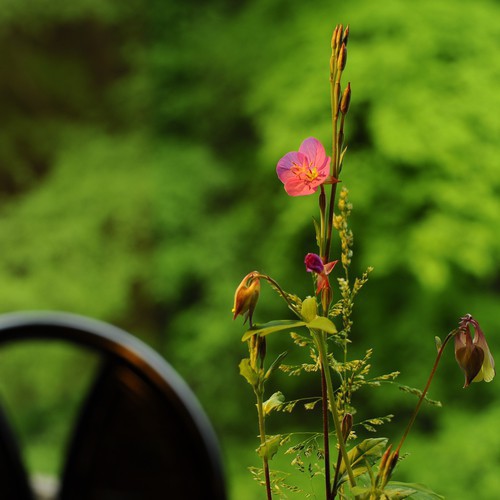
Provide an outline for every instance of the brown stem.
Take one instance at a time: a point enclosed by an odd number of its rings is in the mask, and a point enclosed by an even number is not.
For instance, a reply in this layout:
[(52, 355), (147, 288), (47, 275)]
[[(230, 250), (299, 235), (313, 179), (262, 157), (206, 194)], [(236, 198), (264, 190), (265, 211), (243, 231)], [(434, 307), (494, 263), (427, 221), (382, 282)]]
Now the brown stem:
[(425, 387), (421, 394), (416, 406), (408, 423), (404, 433), (395, 452), (396, 455), (399, 455), (400, 450), (408, 435), (410, 431), (418, 413), (427, 393), (433, 378), (435, 374), (444, 349), (448, 342), (458, 331), (458, 329), (455, 329), (447, 335), (445, 339), (439, 349), (433, 366), (428, 379)]

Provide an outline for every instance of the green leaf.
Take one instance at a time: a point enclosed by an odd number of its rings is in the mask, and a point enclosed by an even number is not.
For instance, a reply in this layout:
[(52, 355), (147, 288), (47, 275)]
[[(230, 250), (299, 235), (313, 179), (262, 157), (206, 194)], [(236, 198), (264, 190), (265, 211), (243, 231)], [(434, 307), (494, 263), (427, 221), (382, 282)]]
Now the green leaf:
[(268, 436), (265, 442), (258, 447), (256, 451), (258, 455), (262, 458), (266, 458), (270, 461), (277, 452), (279, 448), (281, 443), (282, 437), (281, 435), (276, 435), (274, 436)]
[[(261, 336), (265, 336), (278, 331), (289, 330), (305, 326), (310, 329), (315, 330), (320, 330), (332, 334), (337, 333), (337, 329), (331, 320), (323, 316), (315, 316), (312, 320), (307, 322), (298, 320), (277, 320), (254, 326), (254, 327), (246, 331), (242, 338), (242, 341), (246, 341), (252, 336), (257, 334)], [(308, 300), (307, 298), (304, 302)]]
[(309, 322), (313, 320), (318, 316), (317, 311), (317, 303), (315, 297), (308, 297), (302, 302), (301, 311), (301, 315), (305, 322)]
[(259, 377), (256, 371), (252, 367), (250, 363), (250, 358), (245, 358), (241, 360), (239, 366), (240, 374), (245, 378), (250, 385), (254, 386), (258, 385)]
[(268, 415), (272, 410), (277, 408), (281, 406), (285, 402), (285, 398), (283, 394), (279, 391), (271, 395), (271, 396), (268, 400), (263, 403), (263, 410), (265, 415)]
[[(354, 476), (357, 477), (368, 471), (368, 468), (375, 464), (381, 457), (385, 449), (387, 442), (387, 438), (372, 438), (363, 441), (348, 452), (349, 459)], [(339, 484), (346, 481), (348, 478), (344, 462), (342, 462), (339, 471)]]
[(281, 353), (271, 365), (267, 371), (264, 377), (266, 381), (280, 366), (283, 360), (287, 355), (287, 351), (285, 351)]
[(256, 325), (245, 333), (242, 338), (242, 341), (246, 341), (252, 336), (257, 334), (261, 336), (265, 336), (269, 334), (274, 332), (296, 328), (307, 325), (304, 321), (290, 320), (276, 320), (260, 325)]
[(337, 333), (337, 329), (331, 320), (326, 317), (322, 316), (317, 316), (313, 320), (308, 322), (306, 325), (309, 329), (320, 330), (332, 334)]
[[(444, 499), (444, 497), (434, 492), (423, 485), (416, 483), (407, 483), (394, 481), (390, 481), (384, 490), (388, 493), (391, 492), (397, 492), (404, 493), (404, 491), (412, 491), (412, 500), (429, 500)], [(406, 498), (404, 497), (396, 497), (390, 496), (390, 498)]]
[(372, 486), (368, 487), (360, 486), (356, 485), (358, 486), (352, 487), (350, 488), (350, 492), (354, 497), (359, 498), (363, 500), (365, 499), (369, 499), (372, 491)]

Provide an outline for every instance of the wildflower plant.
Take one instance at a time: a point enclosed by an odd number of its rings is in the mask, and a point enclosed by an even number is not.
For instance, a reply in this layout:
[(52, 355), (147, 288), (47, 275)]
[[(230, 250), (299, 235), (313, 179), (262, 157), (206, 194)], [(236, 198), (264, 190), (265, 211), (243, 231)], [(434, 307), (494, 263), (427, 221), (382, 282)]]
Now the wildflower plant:
[[(342, 76), (346, 66), (349, 28), (338, 25), (334, 29), (331, 41), (330, 74), (332, 133), (331, 156), (327, 156), (325, 148), (317, 138), (305, 138), (297, 150), (286, 154), (277, 162), (276, 173), (289, 196), (313, 196), (318, 200), (319, 216), (313, 220), (316, 251), (305, 254), (304, 271), (313, 277), (312, 295), (302, 298), (287, 292), (269, 275), (256, 271), (248, 273), (235, 290), (233, 317), (242, 316), (249, 325), (241, 340), (247, 343), (249, 355), (239, 363), (240, 373), (252, 388), (255, 396), (260, 440), (257, 452), (263, 467), (250, 469), (255, 477), (265, 488), (267, 499), (275, 497), (284, 498), (291, 492), (298, 492), (304, 497), (311, 497), (310, 493), (302, 491), (287, 474), (272, 470), (271, 461), (278, 452), (290, 455), (292, 464), (298, 472), (324, 478), (324, 498), (390, 499), (415, 498), (442, 498), (435, 493), (416, 483), (407, 484), (390, 480), (400, 458), (401, 450), (423, 402), (427, 400), (427, 393), (447, 343), (454, 339), (456, 359), (465, 376), (465, 388), (473, 382), (491, 381), (495, 374), (494, 361), (479, 323), (469, 314), (465, 315), (443, 341), (436, 337), (437, 355), (423, 391), (400, 386), (418, 397), (416, 407), (396, 448), (383, 437), (358, 440), (356, 432), (357, 427), (374, 432), (383, 424), (391, 420), (391, 415), (356, 422), (355, 394), (361, 387), (373, 387), (396, 380), (398, 372), (375, 376), (370, 375), (371, 348), (362, 359), (349, 359), (349, 350), (353, 325), (352, 314), (355, 300), (368, 280), (371, 268), (352, 280), (350, 269), (353, 253), (353, 233), (348, 224), (352, 208), (347, 187), (338, 188), (347, 149), (345, 142), (345, 125), (351, 99), (351, 84), (342, 85)], [(292, 412), (300, 402), (309, 410), (321, 406), (321, 423), (315, 431), (305, 434), (297, 441), (298, 433), (268, 435), (265, 423), (273, 412)], [(296, 376), (306, 372), (317, 373), (321, 395), (288, 402), (281, 391), (266, 396), (266, 383), (279, 372)], [(266, 283), (282, 298), (293, 317), (260, 323), (253, 322), (262, 283)], [(291, 342), (305, 351), (306, 361), (296, 365), (285, 365), (286, 351), (269, 363), (266, 358), (268, 337), (283, 332), (289, 334)], [(340, 247), (332, 243), (335, 232), (339, 235)], [(340, 276), (332, 277), (340, 268)]]

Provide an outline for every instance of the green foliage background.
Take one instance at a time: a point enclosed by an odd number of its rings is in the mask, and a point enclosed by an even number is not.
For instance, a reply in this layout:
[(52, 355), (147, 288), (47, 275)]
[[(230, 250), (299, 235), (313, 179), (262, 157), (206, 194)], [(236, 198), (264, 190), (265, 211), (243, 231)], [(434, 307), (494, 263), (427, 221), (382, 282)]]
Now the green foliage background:
[[(373, 374), (401, 370), (400, 383), (422, 387), (435, 354), (434, 335), (445, 336), (468, 311), (480, 321), (494, 354), (499, 350), (500, 173), (498, 167), (500, 60), (498, 56), (500, 5), (492, 0), (479, 0), (458, 6), (453, 0), (317, 2), (271, 0), (190, 2), (84, 0), (68, 3), (45, 0), (2, 0), (0, 7), (0, 106), (3, 114), (0, 141), (0, 310), (55, 309), (90, 315), (124, 327), (158, 349), (193, 387), (221, 438), (233, 499), (260, 498), (245, 468), (255, 463), (253, 438), (256, 432), (251, 395), (236, 367), (245, 352), (240, 321), (230, 321), (234, 287), (253, 268), (271, 274), (286, 290), (305, 296), (311, 289), (302, 264), (304, 253), (315, 250), (311, 217), (317, 213), (314, 198), (288, 199), (275, 175), (275, 162), (311, 134), (328, 144), (330, 136), (328, 67), (330, 35), (337, 22), (351, 25), (347, 78), (354, 89), (347, 133), (349, 149), (342, 177), (354, 205), (355, 271), (359, 274), (370, 264), (375, 270), (356, 307), (353, 353), (374, 347)], [(402, 464), (397, 479), (422, 482), (451, 499), (494, 498), (500, 490), (497, 422), (500, 410), (496, 381), (464, 389), (450, 349), (431, 390), (431, 397), (443, 400), (444, 409), (425, 407), (405, 448), (411, 453)], [(10, 406), (30, 409), (30, 419), (17, 421), (34, 470), (54, 472), (58, 464), (53, 448), (64, 433), (59, 430), (77, 402), (84, 369), (93, 361), (72, 352), (68, 363), (58, 349), (41, 349), (24, 354), (5, 352), (0, 356), (0, 378)], [(396, 422), (383, 429), (390, 438), (397, 439), (415, 401), (395, 388), (359, 395), (357, 403), (368, 414), (396, 414)], [(256, 318), (265, 321), (286, 315), (286, 308), (267, 290), (263, 291)], [(283, 378), (277, 382), (286, 394), (317, 393), (313, 381)], [(282, 351), (285, 339), (270, 344), (271, 351)]]

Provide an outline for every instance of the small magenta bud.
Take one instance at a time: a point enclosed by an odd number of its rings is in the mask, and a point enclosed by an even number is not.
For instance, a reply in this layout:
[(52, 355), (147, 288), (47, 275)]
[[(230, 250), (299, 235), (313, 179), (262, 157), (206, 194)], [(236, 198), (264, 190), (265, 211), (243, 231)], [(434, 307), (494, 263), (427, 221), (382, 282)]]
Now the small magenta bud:
[(321, 258), (316, 254), (312, 253), (308, 253), (305, 257), (304, 262), (306, 266), (306, 270), (309, 272), (314, 272), (320, 274), (324, 272), (324, 264)]

